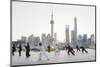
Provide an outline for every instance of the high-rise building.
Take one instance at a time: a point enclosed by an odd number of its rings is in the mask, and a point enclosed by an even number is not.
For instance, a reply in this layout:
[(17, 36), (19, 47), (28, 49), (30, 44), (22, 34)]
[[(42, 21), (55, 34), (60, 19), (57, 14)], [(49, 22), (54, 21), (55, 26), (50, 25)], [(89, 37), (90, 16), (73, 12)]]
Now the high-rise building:
[(48, 34), (46, 40), (47, 40), (46, 44), (48, 45), (46, 46), (50, 45), (50, 37), (51, 39), (50, 34)]
[(66, 41), (66, 45), (70, 44), (69, 43), (69, 39), (70, 41), (69, 36), (69, 25), (66, 25), (65, 36)]
[(54, 33), (54, 44), (57, 44), (57, 33)]
[(21, 36), (21, 41), (24, 41), (26, 43), (27, 42), (27, 38), (25, 36)]
[(89, 47), (88, 43), (87, 34), (84, 34), (83, 37), (82, 42), (82, 46), (87, 47), (85, 48)]
[(74, 30), (71, 31), (71, 43), (73, 47), (76, 47), (77, 43), (77, 18), (75, 16), (74, 21)]
[(90, 49), (91, 48), (95, 48), (95, 38), (93, 33), (90, 37), (91, 41)]
[(41, 41), (42, 39), (42, 44), (45, 49), (47, 47), (46, 42), (47, 42), (46, 35), (47, 34), (42, 34), (42, 38)]
[(77, 44), (79, 47), (82, 46), (82, 35), (79, 35), (77, 40)]
[(76, 41), (77, 39), (77, 18), (75, 16), (74, 21), (74, 26), (75, 36)]
[(76, 43), (75, 36), (75, 31), (73, 29), (71, 32), (71, 43), (72, 47), (73, 47), (77, 46), (74, 44)]
[(41, 37), (36, 36), (38, 37), (34, 37), (34, 48), (39, 48), (40, 38)]
[(34, 37), (35, 36), (31, 35), (28, 37), (28, 41), (31, 48), (34, 48)]
[[(21, 36), (21, 40), (17, 40), (18, 44), (18, 45), (21, 44), (22, 45), (22, 49), (24, 49), (24, 47), (27, 43), (27, 37), (25, 36)], [(19, 43), (19, 42), (20, 42), (20, 43)]]
[(88, 38), (88, 44), (90, 48), (91, 46), (91, 38)]
[(92, 42), (95, 42), (95, 38), (93, 33), (90, 37)]

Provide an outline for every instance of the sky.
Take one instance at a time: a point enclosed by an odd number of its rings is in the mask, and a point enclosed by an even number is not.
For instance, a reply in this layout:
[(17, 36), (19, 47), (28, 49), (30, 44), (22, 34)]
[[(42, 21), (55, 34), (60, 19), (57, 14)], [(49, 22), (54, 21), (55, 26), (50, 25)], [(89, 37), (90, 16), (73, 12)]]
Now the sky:
[(77, 29), (78, 35), (81, 34), (81, 35), (86, 34), (88, 35), (88, 37), (92, 34), (96, 33), (95, 32), (95, 9), (94, 7), (84, 6), (80, 6), (68, 5), (54, 4), (38, 3), (21, 2), (12, 2), (12, 40), (16, 40), (21, 38), (21, 36), (25, 36), (27, 37), (31, 35), (32, 33), (35, 36), (40, 36), (41, 38), (42, 33), (45, 33), (46, 35), (50, 33), (51, 29), (50, 27), (51, 27), (50, 23), (52, 10), (53, 8), (53, 12), (54, 26), (54, 33), (57, 33), (57, 39), (60, 41), (64, 41), (65, 39), (65, 26), (68, 25), (69, 25), (69, 30), (70, 38), (71, 40), (71, 30), (75, 29), (74, 28), (74, 17), (78, 18), (77, 19)]

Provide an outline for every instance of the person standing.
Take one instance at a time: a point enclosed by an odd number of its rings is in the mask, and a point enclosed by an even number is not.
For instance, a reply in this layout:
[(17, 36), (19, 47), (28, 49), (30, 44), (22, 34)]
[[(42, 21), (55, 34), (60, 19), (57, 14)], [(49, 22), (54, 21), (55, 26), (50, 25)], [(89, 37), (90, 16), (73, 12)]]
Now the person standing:
[(48, 53), (50, 53), (50, 48), (51, 50), (50, 45), (48, 45), (47, 49), (48, 47)]
[(21, 54), (22, 48), (21, 43), (18, 48), (19, 48), (19, 52), (18, 50), (19, 53), (19, 56), (21, 56)]
[(56, 48), (55, 55), (60, 55), (60, 53), (57, 43), (55, 47)]
[(26, 47), (25, 45), (26, 53), (26, 54), (27, 59), (30, 55), (30, 47), (28, 42)]
[(42, 59), (43, 54), (45, 56), (47, 60), (49, 60), (48, 56), (46, 54), (45, 50), (42, 45), (42, 43), (39, 43), (40, 49), (39, 60), (40, 62)]
[(16, 50), (15, 44), (13, 44), (12, 49), (12, 54), (14, 57), (14, 53)]

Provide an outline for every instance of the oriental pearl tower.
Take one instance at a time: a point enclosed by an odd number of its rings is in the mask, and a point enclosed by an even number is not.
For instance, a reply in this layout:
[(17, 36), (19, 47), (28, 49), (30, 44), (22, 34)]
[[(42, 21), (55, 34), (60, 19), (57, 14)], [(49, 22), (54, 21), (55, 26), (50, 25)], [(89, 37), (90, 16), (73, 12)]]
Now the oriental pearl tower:
[(51, 36), (50, 40), (52, 47), (53, 45), (54, 37), (53, 33), (54, 35), (54, 25), (53, 14), (53, 10), (52, 10), (50, 23), (51, 25)]

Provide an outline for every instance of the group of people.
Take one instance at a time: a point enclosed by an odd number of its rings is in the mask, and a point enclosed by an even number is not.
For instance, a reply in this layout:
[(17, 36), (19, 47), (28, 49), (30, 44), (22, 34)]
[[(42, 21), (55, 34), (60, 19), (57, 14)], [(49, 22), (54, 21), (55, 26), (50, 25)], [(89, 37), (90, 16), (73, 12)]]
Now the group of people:
[[(72, 55), (75, 55), (75, 52), (73, 48), (68, 44), (67, 47), (65, 44), (65, 50), (69, 50), (67, 52), (69, 56), (71, 52)], [(82, 53), (86, 52), (87, 54), (88, 52), (83, 46), (79, 47), (78, 44), (76, 47), (78, 53), (78, 51), (82, 51)]]
[[(42, 43), (39, 43), (40, 49), (39, 56), (39, 60), (43, 60), (42, 59), (43, 54), (47, 60), (50, 60), (46, 53), (46, 50), (44, 48)], [(73, 55), (75, 55), (75, 52), (73, 48), (68, 44), (69, 45), (65, 45), (64, 48), (68, 55), (70, 55), (70, 53)], [(27, 59), (30, 55), (31, 57), (30, 52), (30, 46), (28, 42), (26, 46), (24, 46), (26, 51), (25, 50), (26, 54)], [(88, 52), (83, 46), (79, 47), (78, 44), (76, 47), (77, 51), (82, 51), (82, 53), (86, 52), (87, 54)], [(57, 43), (55, 46), (55, 55), (60, 55), (60, 48), (59, 50)], [(12, 50), (12, 55), (14, 55), (15, 50), (16, 52), (16, 47), (14, 43), (13, 45)], [(18, 51), (19, 55), (20, 56), (21, 56), (22, 48), (21, 43), (18, 48), (20, 49)], [(50, 44), (47, 48), (47, 52), (50, 53), (51, 49)]]
[[(26, 57), (28, 58), (30, 55), (30, 47), (28, 42), (26, 46), (24, 46), (26, 50)], [(18, 49), (19, 56), (21, 56), (22, 48), (21, 43), (18, 48), (19, 50)], [(14, 57), (14, 52), (16, 52), (16, 47), (14, 43), (13, 45), (12, 50), (12, 54)]]

